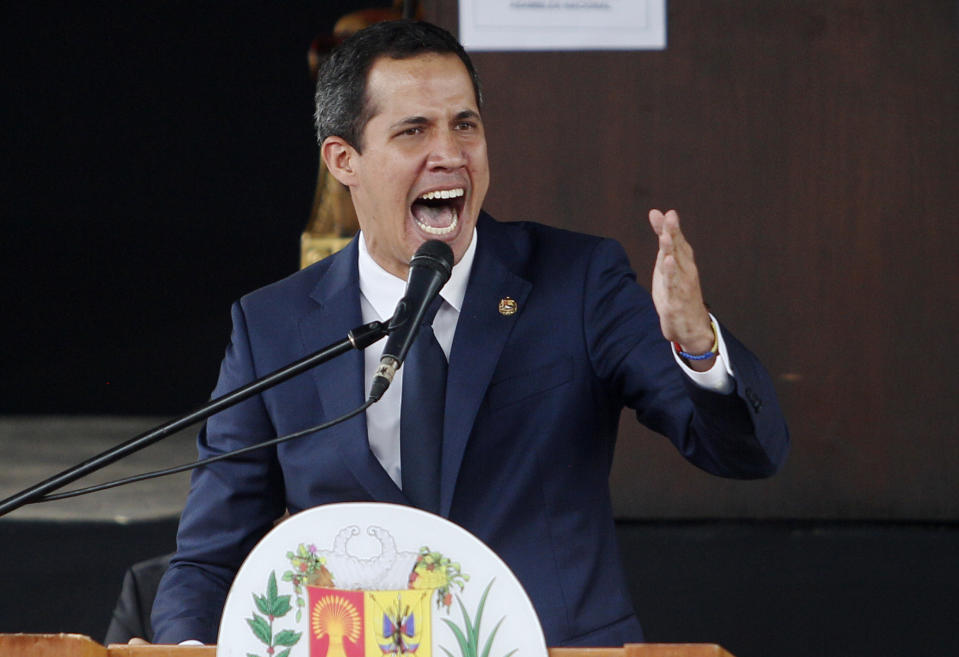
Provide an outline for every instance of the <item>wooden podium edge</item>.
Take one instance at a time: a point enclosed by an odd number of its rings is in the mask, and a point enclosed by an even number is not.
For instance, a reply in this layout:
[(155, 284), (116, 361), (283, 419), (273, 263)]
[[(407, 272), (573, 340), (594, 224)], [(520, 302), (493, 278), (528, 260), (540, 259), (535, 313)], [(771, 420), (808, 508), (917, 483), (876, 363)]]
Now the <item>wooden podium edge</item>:
[(64, 657), (68, 655), (72, 657), (105, 657), (108, 652), (106, 648), (84, 635), (60, 633), (62, 634), (0, 634), (0, 656), (12, 655), (28, 657)]
[[(73, 634), (0, 634), (0, 655), (14, 655), (25, 657), (216, 657), (216, 646), (144, 645), (112, 644), (105, 647), (85, 635)], [(645, 644), (627, 644), (621, 648), (559, 647), (549, 649), (549, 657), (733, 657), (717, 644)]]

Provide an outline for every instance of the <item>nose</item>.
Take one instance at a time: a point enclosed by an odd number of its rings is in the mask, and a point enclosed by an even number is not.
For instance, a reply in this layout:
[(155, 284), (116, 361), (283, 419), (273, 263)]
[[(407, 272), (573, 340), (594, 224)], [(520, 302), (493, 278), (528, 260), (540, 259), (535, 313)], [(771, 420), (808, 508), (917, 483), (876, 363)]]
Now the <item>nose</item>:
[(456, 133), (451, 129), (443, 129), (435, 132), (432, 142), (428, 161), (430, 168), (439, 169), (455, 169), (465, 166), (467, 159), (464, 146), (457, 137)]

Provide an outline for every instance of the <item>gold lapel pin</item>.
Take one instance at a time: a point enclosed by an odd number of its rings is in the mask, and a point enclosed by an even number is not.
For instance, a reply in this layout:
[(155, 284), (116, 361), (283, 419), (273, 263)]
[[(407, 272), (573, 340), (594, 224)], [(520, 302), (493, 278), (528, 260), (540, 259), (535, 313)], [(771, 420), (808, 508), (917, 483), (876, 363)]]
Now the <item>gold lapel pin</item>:
[(516, 301), (510, 297), (502, 298), (499, 303), (498, 309), (501, 315), (506, 316), (510, 316), (516, 313), (518, 309), (518, 305)]

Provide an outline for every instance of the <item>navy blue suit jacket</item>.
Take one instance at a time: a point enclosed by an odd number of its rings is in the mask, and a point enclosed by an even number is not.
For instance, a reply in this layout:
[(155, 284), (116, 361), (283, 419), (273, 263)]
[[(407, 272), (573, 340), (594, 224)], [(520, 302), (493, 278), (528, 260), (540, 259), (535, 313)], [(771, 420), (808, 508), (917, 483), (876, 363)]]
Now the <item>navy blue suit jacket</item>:
[[(688, 460), (717, 475), (749, 478), (771, 475), (785, 459), (789, 436), (769, 378), (757, 360), (724, 328), (725, 343), (735, 370), (735, 391), (728, 396), (707, 392), (693, 385), (674, 362), (649, 294), (639, 286), (622, 249), (616, 242), (528, 223), (500, 223), (481, 215), (476, 256), (450, 354), (441, 479), (441, 514), (480, 537), (508, 563), (526, 588), (541, 619), (548, 645), (614, 645), (643, 640), (619, 562), (608, 483), (619, 416), (624, 406), (634, 409), (640, 421), (667, 436)], [(327, 431), (196, 470), (178, 534), (178, 552), (161, 584), (153, 614), (156, 642), (215, 641), (221, 608), (236, 568), (286, 508), (292, 513), (321, 504), (345, 501), (409, 503), (369, 450), (363, 415)], [(214, 395), (222, 394), (339, 339), (361, 322), (356, 241), (347, 249), (285, 279), (247, 295), (233, 307), (234, 329)], [(321, 423), (359, 406), (365, 399), (362, 354), (354, 351), (211, 418), (199, 437), (200, 456), (216, 454)], [(505, 296), (516, 300), (519, 312), (505, 317), (497, 308)]]

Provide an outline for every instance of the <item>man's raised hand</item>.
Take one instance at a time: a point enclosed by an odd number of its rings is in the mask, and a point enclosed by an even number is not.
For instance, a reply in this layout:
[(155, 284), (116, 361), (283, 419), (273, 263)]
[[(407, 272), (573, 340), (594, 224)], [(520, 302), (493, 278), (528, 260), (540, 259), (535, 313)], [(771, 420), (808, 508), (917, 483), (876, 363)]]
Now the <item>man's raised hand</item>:
[[(662, 333), (666, 339), (680, 344), (683, 350), (692, 354), (703, 354), (711, 350), (715, 338), (703, 298), (693, 250), (681, 231), (678, 214), (674, 209), (664, 213), (653, 208), (649, 213), (650, 224), (658, 237), (659, 247), (652, 280), (652, 296), (660, 321)], [(705, 370), (712, 366), (714, 359), (703, 361), (692, 361), (690, 365), (696, 369)]]

